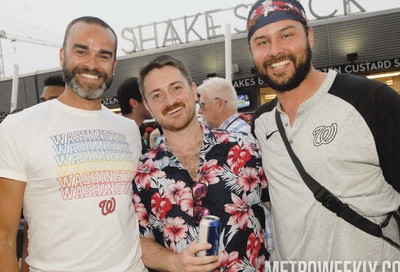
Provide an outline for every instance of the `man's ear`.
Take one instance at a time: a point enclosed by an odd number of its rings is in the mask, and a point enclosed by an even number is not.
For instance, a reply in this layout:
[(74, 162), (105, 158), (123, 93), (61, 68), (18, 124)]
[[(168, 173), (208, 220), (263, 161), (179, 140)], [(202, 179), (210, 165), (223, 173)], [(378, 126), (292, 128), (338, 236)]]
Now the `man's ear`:
[(130, 98), (129, 101), (129, 103), (133, 110), (134, 109), (137, 107), (138, 101), (134, 100), (136, 99)]
[(313, 48), (314, 44), (314, 32), (312, 27), (309, 27), (307, 31), (308, 31), (308, 40), (311, 48)]
[(220, 112), (224, 111), (225, 106), (227, 102), (225, 101), (227, 100), (219, 99), (216, 101), (218, 106), (218, 111)]
[(194, 96), (195, 98), (196, 103), (198, 99), (198, 97), (197, 86), (195, 82), (192, 82), (191, 89)]
[(60, 66), (62, 67), (64, 63), (64, 48), (60, 48), (59, 52), (59, 56)]

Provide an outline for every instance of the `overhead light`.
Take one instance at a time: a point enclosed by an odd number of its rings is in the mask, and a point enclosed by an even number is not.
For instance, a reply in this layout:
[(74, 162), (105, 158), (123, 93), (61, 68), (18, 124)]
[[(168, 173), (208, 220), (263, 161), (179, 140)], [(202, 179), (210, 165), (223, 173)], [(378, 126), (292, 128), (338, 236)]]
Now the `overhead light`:
[(400, 74), (400, 72), (394, 72), (390, 73), (386, 73), (380, 74), (371, 75), (367, 76), (367, 78), (372, 79), (378, 78), (389, 77), (399, 76)]
[(389, 85), (393, 85), (393, 81), (391, 78), (390, 80), (386, 80), (386, 84)]
[(276, 96), (276, 94), (267, 94), (269, 95), (264, 95), (264, 99), (267, 100), (271, 100), (275, 98)]

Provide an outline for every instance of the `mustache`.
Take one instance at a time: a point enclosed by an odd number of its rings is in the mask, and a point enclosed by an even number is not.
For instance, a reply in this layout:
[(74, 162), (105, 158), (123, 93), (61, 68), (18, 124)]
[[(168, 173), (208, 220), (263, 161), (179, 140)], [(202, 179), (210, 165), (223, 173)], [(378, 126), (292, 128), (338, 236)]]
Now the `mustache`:
[(169, 112), (175, 109), (180, 107), (184, 108), (187, 106), (182, 102), (177, 102), (173, 104), (164, 108), (162, 111), (162, 114), (165, 115)]

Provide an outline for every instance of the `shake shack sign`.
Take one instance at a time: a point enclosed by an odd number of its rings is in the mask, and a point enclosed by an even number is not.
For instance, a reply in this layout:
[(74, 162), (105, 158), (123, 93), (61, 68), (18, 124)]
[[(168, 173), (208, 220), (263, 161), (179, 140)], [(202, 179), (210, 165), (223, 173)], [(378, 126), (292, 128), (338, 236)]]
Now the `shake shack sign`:
[[(124, 27), (121, 32), (122, 39), (130, 45), (121, 49), (127, 54), (131, 54), (145, 50), (172, 46), (179, 44), (189, 43), (195, 41), (213, 39), (224, 36), (224, 25), (229, 22), (234, 33), (245, 33), (247, 17), (252, 5), (250, 4), (240, 4), (235, 7), (224, 9), (217, 9), (165, 21), (156, 22), (144, 25), (129, 27)], [(307, 14), (311, 20), (313, 16), (316, 20), (327, 19), (343, 15), (349, 15), (353, 13), (363, 13), (368, 11), (361, 4), (371, 0), (328, 0), (332, 3), (336, 3), (335, 7), (323, 14), (321, 12), (327, 0), (302, 0), (301, 2), (305, 9)]]

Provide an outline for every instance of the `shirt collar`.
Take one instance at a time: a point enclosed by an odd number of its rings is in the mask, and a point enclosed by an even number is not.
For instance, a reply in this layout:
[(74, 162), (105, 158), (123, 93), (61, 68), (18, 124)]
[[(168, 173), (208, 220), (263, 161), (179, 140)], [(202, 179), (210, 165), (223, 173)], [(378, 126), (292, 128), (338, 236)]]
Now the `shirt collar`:
[(219, 129), (221, 129), (226, 130), (228, 127), (230, 125), (237, 119), (240, 117), (239, 113), (235, 113), (233, 114), (229, 117), (220, 125)]

